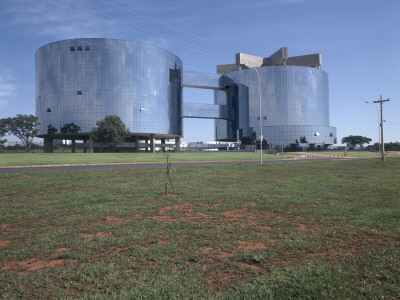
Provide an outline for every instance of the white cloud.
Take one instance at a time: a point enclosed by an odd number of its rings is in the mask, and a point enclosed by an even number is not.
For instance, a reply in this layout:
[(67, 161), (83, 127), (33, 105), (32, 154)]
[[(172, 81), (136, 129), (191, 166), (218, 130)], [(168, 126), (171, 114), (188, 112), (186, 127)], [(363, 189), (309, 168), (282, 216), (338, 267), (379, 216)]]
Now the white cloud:
[(8, 105), (10, 99), (16, 96), (16, 94), (17, 86), (13, 83), (14, 79), (11, 75), (1, 75), (0, 73), (0, 108)]
[[(28, 30), (38, 35), (46, 35), (60, 39), (87, 36), (97, 37), (98, 36), (113, 35), (116, 29), (113, 23), (106, 21), (107, 17), (98, 15), (95, 8), (90, 8), (89, 5), (95, 2), (86, 1), (81, 4), (72, 5), (74, 2), (58, 0), (39, 1), (21, 0), (16, 1), (7, 1), (5, 13), (11, 24), (19, 26), (23, 26)], [(85, 8), (87, 5), (88, 9)]]

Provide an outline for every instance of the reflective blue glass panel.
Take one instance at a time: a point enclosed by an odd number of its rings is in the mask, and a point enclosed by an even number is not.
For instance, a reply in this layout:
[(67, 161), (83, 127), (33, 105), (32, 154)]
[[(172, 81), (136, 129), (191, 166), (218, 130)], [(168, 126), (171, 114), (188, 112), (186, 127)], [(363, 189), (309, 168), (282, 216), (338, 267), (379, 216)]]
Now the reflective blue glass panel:
[(36, 54), (36, 113), (41, 124), (40, 134), (47, 134), (47, 125), (51, 124), (58, 129), (65, 124), (73, 122), (82, 128), (82, 132), (90, 132), (98, 120), (102, 119), (107, 115), (118, 115), (132, 133), (153, 133), (157, 134), (182, 135), (181, 115), (182, 61), (169, 51), (153, 46), (135, 42), (115, 39), (90, 39), (74, 39), (55, 42), (41, 47)]

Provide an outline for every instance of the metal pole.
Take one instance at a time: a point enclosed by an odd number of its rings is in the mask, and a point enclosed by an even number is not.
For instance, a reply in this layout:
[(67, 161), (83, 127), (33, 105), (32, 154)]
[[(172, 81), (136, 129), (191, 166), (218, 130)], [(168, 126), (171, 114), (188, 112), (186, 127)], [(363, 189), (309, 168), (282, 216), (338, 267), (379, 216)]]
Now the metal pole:
[(384, 143), (383, 126), (383, 102), (391, 101), (389, 99), (383, 100), (381, 94), (380, 99), (381, 100), (376, 101), (372, 101), (375, 103), (379, 103), (380, 105), (380, 116), (381, 120), (380, 124), (381, 128), (381, 153), (382, 151), (381, 160), (385, 161), (385, 156), (384, 151), (385, 151), (384, 147)]
[(385, 152), (384, 143), (383, 126), (383, 109), (382, 94), (380, 97), (380, 109), (381, 127), (381, 150), (382, 154), (381, 158), (384, 162), (385, 158)]

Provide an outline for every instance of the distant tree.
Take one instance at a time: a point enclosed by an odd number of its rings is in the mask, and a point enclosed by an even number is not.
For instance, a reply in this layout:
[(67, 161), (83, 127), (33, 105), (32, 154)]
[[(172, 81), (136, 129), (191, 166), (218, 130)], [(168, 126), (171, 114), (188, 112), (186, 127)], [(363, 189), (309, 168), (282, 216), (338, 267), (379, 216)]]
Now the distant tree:
[(0, 153), (2, 150), (2, 148), (3, 144), (8, 140), (3, 138), (7, 133), (8, 131), (6, 121), (5, 119), (0, 119)]
[(399, 151), (400, 149), (400, 143), (398, 142), (388, 142), (390, 143), (385, 143), (385, 150), (388, 151)]
[(22, 143), (27, 152), (29, 152), (31, 147), (33, 143), (33, 139), (37, 136), (38, 131), (38, 125), (40, 125), (36, 116), (32, 115), (25, 115), (17, 114), (16, 117), (10, 118), (5, 119), (6, 127), (8, 132), (16, 136)]
[[(264, 137), (262, 144), (263, 150), (265, 150), (269, 148), (269, 146), (266, 139)], [(260, 140), (258, 140), (256, 141), (257, 149), (260, 150)]]
[(283, 150), (285, 152), (294, 152), (300, 151), (304, 150), (300, 147), (298, 142), (296, 138), (296, 142), (285, 146)]
[[(251, 136), (250, 137), (248, 136), (240, 138), (242, 144), (245, 145), (256, 145), (256, 148), (259, 149), (260, 149), (260, 141), (257, 137), (256, 132), (252, 132)], [(263, 139), (263, 148), (264, 150), (268, 148), (269, 146), (266, 139)]]
[(81, 129), (80, 127), (72, 122), (73, 123), (64, 124), (60, 129), (60, 133), (77, 133), (82, 130)]
[(300, 143), (308, 143), (308, 141), (307, 141), (305, 136), (301, 136), (303, 137), (300, 137)]
[(242, 144), (247, 145), (255, 145), (257, 141), (256, 132), (252, 132), (252, 134), (249, 138), (249, 136), (247, 136), (240, 138)]
[[(380, 151), (380, 143), (377, 142), (372, 145), (369, 145), (365, 148), (369, 151), (378, 151), (376, 152)], [(385, 146), (385, 150), (387, 150), (386, 147), (386, 143)]]
[(57, 133), (58, 130), (51, 124), (50, 124), (46, 127), (48, 127), (47, 132), (49, 134), (53, 134)]
[(246, 145), (251, 145), (252, 143), (251, 137), (245, 136), (247, 137), (242, 137), (240, 138), (241, 144)]
[(7, 140), (2, 140), (3, 138), (8, 132), (6, 119), (0, 119), (0, 143), (4, 142)]
[(102, 142), (108, 145), (114, 153), (116, 145), (123, 143), (125, 139), (129, 136), (130, 132), (122, 121), (119, 116), (113, 115), (108, 115), (102, 120), (96, 122), (97, 128), (93, 128), (92, 133), (95, 141)]
[(355, 136), (349, 135), (351, 136), (343, 137), (341, 141), (344, 145), (345, 143), (348, 149), (353, 149), (357, 146), (360, 146), (362, 149), (364, 144), (369, 144), (369, 143), (371, 140), (372, 139), (367, 137), (361, 136)]
[(251, 137), (251, 142), (253, 145), (256, 144), (257, 140), (257, 136), (255, 131), (253, 131)]

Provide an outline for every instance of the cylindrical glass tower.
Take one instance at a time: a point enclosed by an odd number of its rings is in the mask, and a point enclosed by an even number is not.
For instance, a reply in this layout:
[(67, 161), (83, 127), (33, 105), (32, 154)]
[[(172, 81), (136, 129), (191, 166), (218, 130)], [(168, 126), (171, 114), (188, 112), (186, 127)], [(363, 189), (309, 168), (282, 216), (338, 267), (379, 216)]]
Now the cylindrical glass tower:
[(98, 120), (102, 119), (107, 115), (118, 115), (133, 134), (154, 134), (166, 137), (182, 137), (181, 109), (182, 101), (181, 87), (182, 61), (174, 54), (166, 50), (153, 46), (137, 42), (114, 39), (100, 38), (83, 38), (59, 41), (48, 44), (40, 48), (36, 54), (36, 115), (41, 123), (39, 135), (47, 135), (47, 126), (51, 125), (59, 130), (65, 124), (72, 122), (81, 127), (82, 132), (90, 132)]

